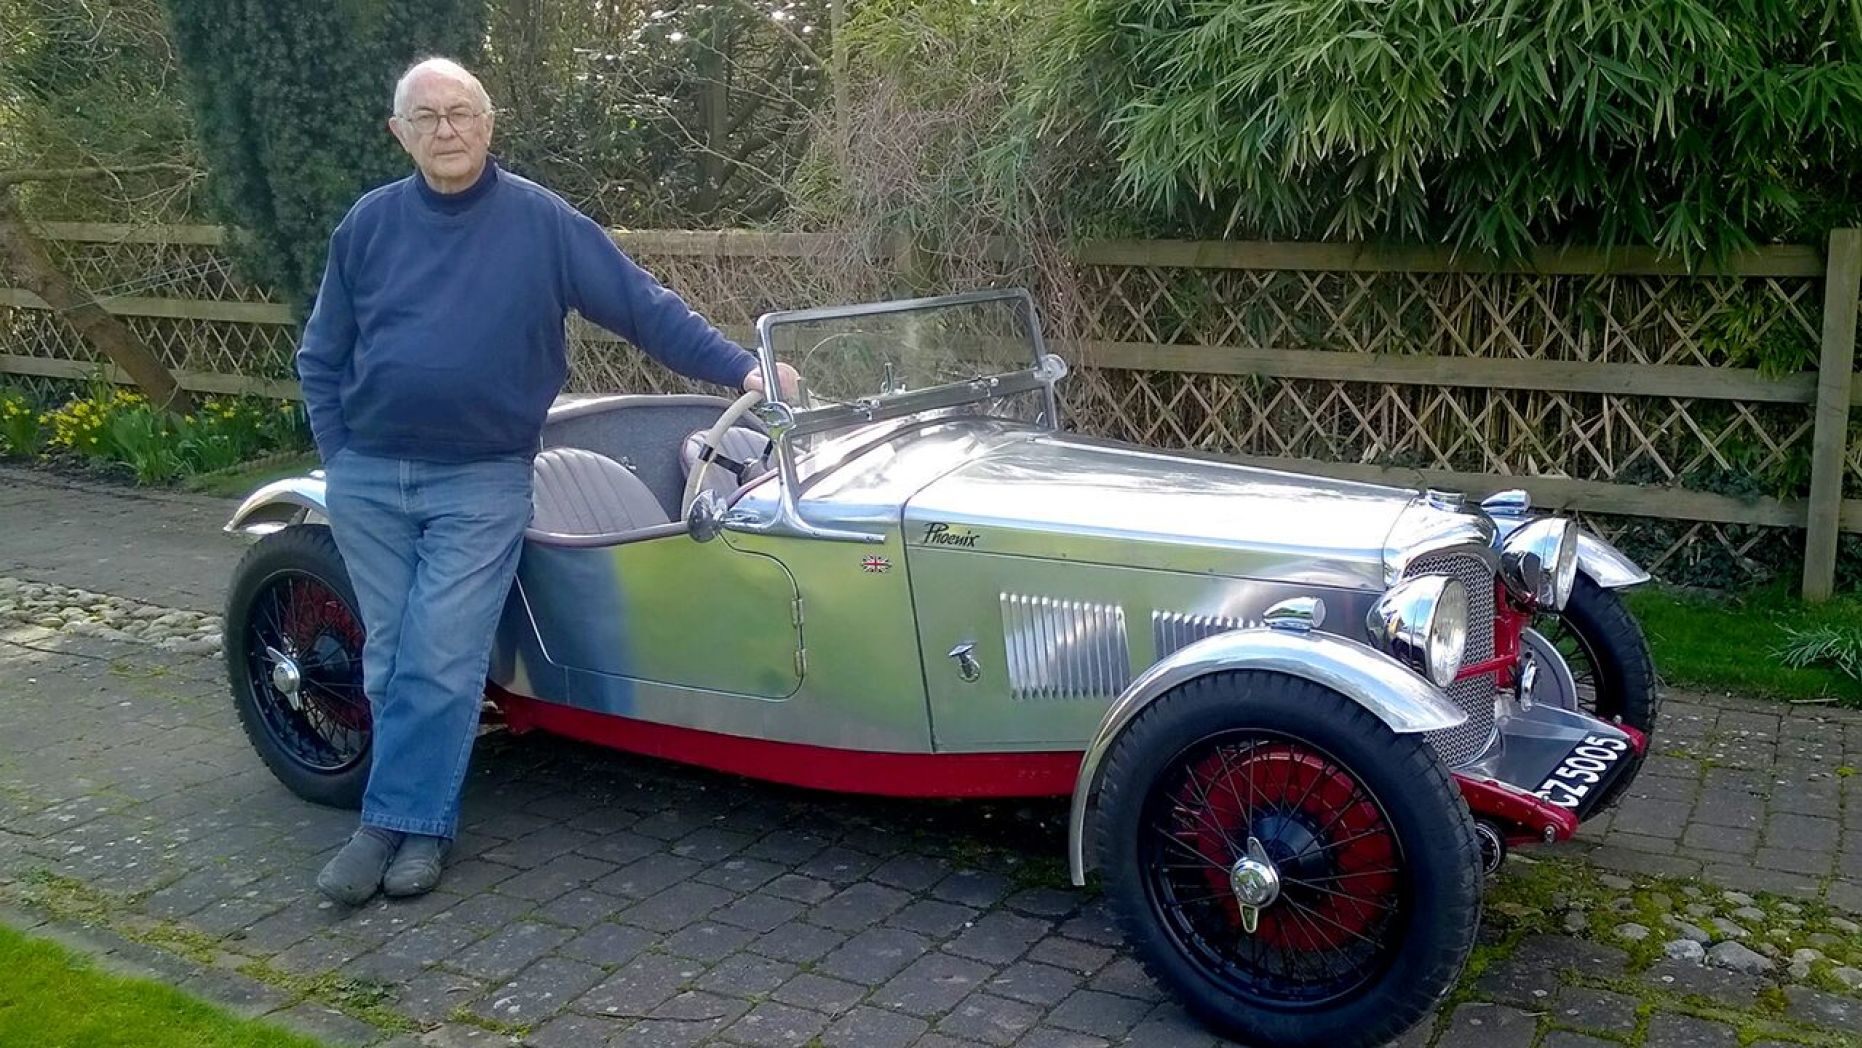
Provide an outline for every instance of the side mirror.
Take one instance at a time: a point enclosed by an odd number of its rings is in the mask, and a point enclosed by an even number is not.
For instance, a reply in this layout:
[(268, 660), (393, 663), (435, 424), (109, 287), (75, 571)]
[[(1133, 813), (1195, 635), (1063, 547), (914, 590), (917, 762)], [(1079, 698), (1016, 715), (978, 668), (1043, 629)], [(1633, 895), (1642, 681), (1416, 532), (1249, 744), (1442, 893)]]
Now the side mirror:
[(698, 542), (709, 542), (717, 536), (722, 527), (725, 514), (725, 504), (715, 493), (709, 490), (701, 490), (694, 498), (687, 511), (686, 520), (689, 537)]

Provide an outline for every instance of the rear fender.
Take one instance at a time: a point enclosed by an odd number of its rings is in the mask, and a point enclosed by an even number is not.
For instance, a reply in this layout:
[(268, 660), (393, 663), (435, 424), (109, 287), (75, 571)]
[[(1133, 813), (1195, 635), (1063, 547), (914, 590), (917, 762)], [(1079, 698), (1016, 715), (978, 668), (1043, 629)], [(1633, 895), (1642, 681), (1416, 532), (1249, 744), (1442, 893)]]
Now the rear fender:
[[(1586, 529), (1578, 528), (1578, 570), (1603, 589), (1617, 589), (1631, 587), (1650, 581), (1650, 574), (1610, 543)], [(1496, 524), (1495, 547), (1496, 551), (1512, 532), (1535, 519), (1525, 492), (1515, 489), (1497, 493), (1482, 502), (1482, 506)]]
[(325, 483), (323, 471), (316, 470), (305, 476), (287, 478), (269, 483), (259, 488), (246, 497), (222, 529), (229, 534), (265, 535), (293, 524), (328, 521), (325, 506)]
[(1245, 670), (1273, 672), (1314, 682), (1358, 702), (1398, 733), (1430, 732), (1455, 727), (1468, 716), (1426, 680), (1392, 658), (1360, 643), (1330, 634), (1286, 629), (1259, 628), (1221, 634), (1182, 648), (1156, 664), (1136, 680), (1110, 706), (1085, 752), (1074, 789), (1069, 820), (1069, 858), (1072, 883), (1083, 886), (1088, 867), (1084, 842), (1088, 812), (1098, 787), (1100, 767), (1115, 740), (1139, 714), (1162, 696), (1188, 682), (1213, 673)]

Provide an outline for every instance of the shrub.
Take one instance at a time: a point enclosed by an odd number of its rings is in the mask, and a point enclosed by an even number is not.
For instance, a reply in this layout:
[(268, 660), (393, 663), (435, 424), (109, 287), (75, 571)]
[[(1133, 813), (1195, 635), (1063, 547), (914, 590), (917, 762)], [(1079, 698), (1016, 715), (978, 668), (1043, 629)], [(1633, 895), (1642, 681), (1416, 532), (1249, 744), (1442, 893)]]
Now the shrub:
[(1044, 111), (1079, 113), (1117, 169), (1120, 185), (1157, 223), (1185, 233), (1446, 241), (1509, 257), (1536, 243), (1649, 244), (1696, 259), (1776, 238), (1813, 239), (1862, 215), (1862, 185), (1853, 176), (1853, 158), (1862, 142), (1862, 5), (1853, 0), (1702, 0), (1485, 3), (1478, 0), (1258, 0), (1067, 0), (1059, 29), (1039, 50), (1035, 91)]

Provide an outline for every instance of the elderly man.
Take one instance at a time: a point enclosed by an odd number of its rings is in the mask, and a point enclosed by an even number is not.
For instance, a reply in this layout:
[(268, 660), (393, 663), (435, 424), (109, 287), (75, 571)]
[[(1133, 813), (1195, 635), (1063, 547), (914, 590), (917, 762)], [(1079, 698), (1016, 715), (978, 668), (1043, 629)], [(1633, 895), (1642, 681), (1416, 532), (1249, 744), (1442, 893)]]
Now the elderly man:
[(720, 334), (619, 250), (601, 228), (548, 190), (501, 169), (488, 155), (494, 120), (487, 92), (474, 76), (454, 62), (432, 58), (409, 68), (396, 85), (389, 128), (418, 168), (413, 175), (363, 195), (334, 231), (320, 291), (296, 360), (315, 440), (326, 468), (328, 517), (356, 591), (367, 632), (363, 677), (374, 715), (373, 755), (359, 830), (318, 875), (318, 887), (334, 901), (359, 905), (379, 889), (397, 897), (426, 893), (439, 882), (446, 847), (457, 832), (459, 797), (476, 730), (493, 629), (510, 587), (531, 505), (531, 468), (547, 409), (565, 381), (565, 315), (572, 308), (687, 375), (733, 388), (762, 388), (753, 357)]

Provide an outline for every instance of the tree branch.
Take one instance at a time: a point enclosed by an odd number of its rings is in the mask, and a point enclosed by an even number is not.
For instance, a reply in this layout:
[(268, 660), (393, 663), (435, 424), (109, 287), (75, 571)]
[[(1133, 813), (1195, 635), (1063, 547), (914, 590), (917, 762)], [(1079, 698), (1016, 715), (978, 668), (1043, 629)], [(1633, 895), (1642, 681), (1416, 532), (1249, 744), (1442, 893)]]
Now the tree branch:
[(69, 168), (28, 168), (0, 172), (0, 189), (6, 189), (16, 185), (32, 182), (65, 181), (98, 178), (112, 178), (163, 171), (197, 177), (200, 173), (195, 167), (174, 162), (155, 162), (143, 164), (116, 167), (104, 166)]

